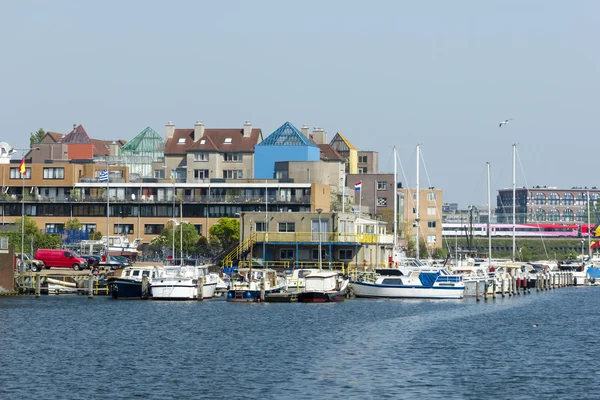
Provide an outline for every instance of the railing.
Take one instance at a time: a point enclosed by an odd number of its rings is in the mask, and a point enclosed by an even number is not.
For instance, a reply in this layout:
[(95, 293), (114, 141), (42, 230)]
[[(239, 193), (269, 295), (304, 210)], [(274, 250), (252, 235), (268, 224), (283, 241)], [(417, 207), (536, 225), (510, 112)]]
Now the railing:
[[(291, 266), (289, 261), (267, 261), (265, 262), (261, 261), (261, 269), (264, 265), (264, 267), (272, 269), (287, 269)], [(238, 266), (240, 268), (249, 268), (251, 264), (249, 260), (240, 260)], [(256, 265), (254, 261), (253, 260), (252, 266), (256, 268)]]
[(382, 244), (393, 243), (393, 235), (380, 235), (369, 233), (355, 233), (333, 232), (324, 232), (320, 233), (316, 232), (256, 232), (256, 240), (261, 243), (280, 242), (291, 243), (295, 242), (326, 243), (342, 243), (373, 244), (378, 243)]
[(233, 261), (239, 258), (241, 254), (250, 248), (256, 240), (256, 233), (244, 240), (241, 244), (237, 246), (228, 254), (224, 257), (222, 263), (223, 267), (227, 268), (233, 266)]
[[(264, 197), (253, 197), (221, 195), (199, 195), (197, 196), (189, 195), (181, 197), (179, 196), (175, 197), (175, 202), (194, 203), (254, 204), (260, 205), (265, 203)], [(68, 202), (97, 202), (102, 203), (106, 202), (106, 196), (101, 195), (97, 196), (83, 195), (54, 197), (25, 195), (25, 201), (46, 202), (59, 202), (63, 203)], [(136, 195), (135, 199), (131, 199), (131, 192), (122, 197), (116, 196), (110, 196), (110, 202), (173, 203), (173, 196), (142, 195), (141, 197)], [(311, 200), (310, 196), (298, 196), (288, 199), (284, 199), (274, 196), (268, 200), (268, 204), (310, 204)], [(21, 195), (7, 195), (2, 197), (2, 201), (9, 202), (21, 202)]]
[[(40, 294), (47, 294), (51, 295), (72, 293), (89, 294), (89, 282), (92, 278), (92, 294), (97, 295), (109, 295), (109, 286), (105, 280), (106, 276), (94, 275), (42, 275), (38, 273), (30, 273), (14, 274), (15, 288), (20, 292), (34, 294), (38, 285), (39, 278)], [(70, 284), (75, 284), (75, 286), (65, 286), (64, 290), (56, 289), (53, 291), (46, 286), (40, 286), (46, 283), (48, 278)]]

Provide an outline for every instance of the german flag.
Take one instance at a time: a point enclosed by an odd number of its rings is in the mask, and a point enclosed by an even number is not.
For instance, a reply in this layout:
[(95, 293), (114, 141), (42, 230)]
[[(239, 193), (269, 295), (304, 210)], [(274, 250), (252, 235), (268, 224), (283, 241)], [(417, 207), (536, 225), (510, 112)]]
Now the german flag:
[(22, 159), (19, 168), (19, 170), (18, 170), (21, 175), (25, 175), (26, 171), (25, 161), (23, 157)]

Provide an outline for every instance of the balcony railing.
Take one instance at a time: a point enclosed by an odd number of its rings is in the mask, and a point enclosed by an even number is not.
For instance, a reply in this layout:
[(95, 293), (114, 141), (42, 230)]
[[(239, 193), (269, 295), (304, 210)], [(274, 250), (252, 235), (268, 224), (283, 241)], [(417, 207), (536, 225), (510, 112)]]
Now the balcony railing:
[(382, 234), (364, 233), (325, 232), (320, 233), (316, 232), (256, 232), (256, 241), (262, 243), (262, 242), (271, 243), (275, 242), (292, 243), (298, 242), (311, 243), (346, 243), (369, 244), (393, 244), (393, 235)]
[[(206, 203), (229, 204), (254, 204), (259, 205), (265, 202), (264, 197), (258, 196), (209, 195), (200, 195), (196, 196), (175, 196), (175, 203)], [(43, 203), (96, 202), (101, 203), (106, 202), (106, 196), (75, 195), (73, 196), (52, 196), (32, 195), (26, 194), (24, 200), (27, 202), (38, 202)], [(137, 196), (133, 200), (130, 193), (123, 196), (110, 196), (110, 202), (149, 203), (173, 203), (173, 196), (168, 196), (147, 195)], [(273, 196), (268, 199), (268, 204), (310, 204), (311, 200), (310, 196), (297, 196), (288, 198), (284, 198)], [(13, 194), (15, 195), (5, 195), (0, 200), (4, 202), (21, 202), (21, 195)]]

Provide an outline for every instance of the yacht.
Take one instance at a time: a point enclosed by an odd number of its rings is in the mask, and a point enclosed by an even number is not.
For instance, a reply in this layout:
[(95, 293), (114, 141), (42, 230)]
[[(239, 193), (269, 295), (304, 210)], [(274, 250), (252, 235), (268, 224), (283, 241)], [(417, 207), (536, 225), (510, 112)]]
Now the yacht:
[[(184, 265), (182, 266), (166, 266), (159, 269), (156, 277), (152, 279), (151, 286), (152, 298), (156, 300), (190, 300), (197, 299), (201, 296), (204, 299), (209, 299), (214, 297), (219, 278), (218, 274), (208, 272), (208, 266), (202, 265)], [(199, 281), (204, 278), (204, 283), (200, 289), (199, 285)]]
[(430, 271), (418, 269), (402, 271), (398, 268), (383, 268), (376, 270), (373, 275), (361, 275), (351, 282), (352, 291), (356, 297), (379, 298), (403, 298), (426, 299), (463, 299), (465, 286), (461, 275), (451, 275), (444, 268), (436, 271)]
[[(150, 289), (150, 285), (153, 279), (158, 275), (159, 267), (151, 266), (131, 266), (123, 269), (120, 276), (106, 278), (110, 294), (113, 299), (145, 299), (151, 296)], [(143, 280), (145, 276), (147, 280)]]
[(323, 302), (335, 302), (342, 301), (345, 299), (347, 292), (349, 280), (336, 272), (332, 271), (317, 271), (311, 273), (304, 277), (305, 283), (304, 289), (298, 296), (298, 301), (306, 303)]

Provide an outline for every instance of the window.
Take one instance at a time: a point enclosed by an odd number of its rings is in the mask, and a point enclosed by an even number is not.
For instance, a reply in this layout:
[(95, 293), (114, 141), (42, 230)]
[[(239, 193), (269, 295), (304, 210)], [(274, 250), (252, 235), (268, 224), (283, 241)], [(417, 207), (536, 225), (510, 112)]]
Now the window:
[(293, 222), (283, 222), (278, 224), (278, 232), (295, 232), (295, 223)]
[(358, 163), (367, 163), (368, 161), (368, 157), (365, 155), (360, 155), (362, 156), (358, 156)]
[(133, 234), (134, 232), (133, 224), (114, 224), (114, 234)]
[(428, 202), (429, 201), (436, 201), (437, 199), (437, 194), (434, 192), (429, 192), (427, 195)]
[(560, 203), (560, 198), (558, 194), (554, 192), (552, 192), (551, 194), (550, 192), (548, 199), (549, 199), (548, 204), (551, 205), (559, 205)]
[(94, 223), (83, 223), (81, 229), (90, 233), (95, 232), (96, 230), (96, 224)]
[[(10, 179), (22, 179), (22, 177), (20, 173), (19, 172), (19, 168), (17, 167), (11, 167), (10, 170)], [(31, 167), (26, 167), (26, 171), (25, 174), (24, 179), (31, 179)]]
[(435, 220), (433, 221), (428, 221), (428, 228), (436, 228), (436, 222)]
[(64, 179), (64, 168), (62, 167), (56, 167), (52, 168), (43, 168), (43, 179)]
[(387, 181), (377, 181), (377, 190), (387, 190)]
[(46, 223), (45, 226), (46, 233), (58, 233), (63, 231), (64, 229), (64, 224), (56, 223)]
[(225, 138), (224, 143), (226, 144), (230, 144), (232, 143), (232, 139), (230, 138)]
[(164, 179), (165, 177), (165, 173), (164, 169), (156, 169), (158, 170), (154, 170), (154, 178), (157, 179)]
[(177, 143), (180, 144), (185, 144), (186, 140), (185, 138), (179, 138)]
[(546, 203), (546, 195), (543, 193), (539, 192), (535, 194), (534, 199), (534, 203), (537, 205), (545, 205)]
[(427, 215), (428, 215), (432, 216), (437, 215), (437, 211), (436, 207), (428, 207), (427, 210)]
[(241, 162), (243, 161), (243, 157), (242, 154), (238, 153), (225, 153), (224, 156), (224, 161), (229, 162)]
[(197, 152), (195, 153), (194, 154), (194, 161), (203, 161), (201, 162), (209, 161), (209, 157), (208, 153), (201, 152)]
[(383, 207), (387, 206), (387, 198), (383, 197), (378, 197), (377, 200), (377, 206), (379, 207)]
[(368, 168), (366, 167), (358, 167), (358, 173), (360, 174), (364, 174), (368, 173)]
[(436, 235), (428, 235), (427, 238), (427, 243), (434, 244), (436, 243), (436, 239), (437, 239)]
[[(323, 248), (321, 250), (321, 261), (323, 261), (328, 260), (327, 253), (327, 249)], [(318, 248), (312, 250), (312, 260), (314, 260), (318, 261)]]
[(416, 207), (413, 207), (412, 209), (412, 213), (415, 214), (416, 214)]
[(566, 192), (568, 193), (564, 193), (563, 198), (563, 205), (574, 205), (574, 197), (572, 193)]
[(164, 225), (160, 224), (145, 224), (144, 227), (144, 233), (147, 234), (153, 234), (160, 235), (164, 229)]
[(268, 231), (268, 224), (264, 222), (256, 222), (255, 225), (255, 231), (258, 232), (264, 232)]
[(570, 222), (574, 221), (575, 217), (574, 212), (570, 209), (565, 209), (562, 216), (562, 220), (565, 222)]
[(206, 142), (206, 140), (205, 139), (201, 139), (200, 142), (200, 144), (205, 144)]
[(294, 258), (294, 250), (291, 248), (281, 248), (279, 252), (280, 260), (293, 260)]
[(223, 178), (226, 179), (242, 179), (243, 177), (243, 171), (241, 170), (223, 170)]
[(342, 260), (352, 260), (353, 258), (353, 250), (347, 249), (340, 249), (339, 252), (339, 259)]
[(209, 170), (201, 169), (195, 169), (194, 172), (194, 179), (208, 179), (209, 177)]

